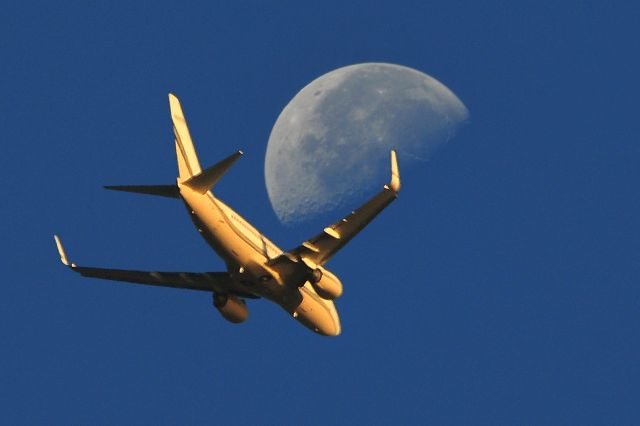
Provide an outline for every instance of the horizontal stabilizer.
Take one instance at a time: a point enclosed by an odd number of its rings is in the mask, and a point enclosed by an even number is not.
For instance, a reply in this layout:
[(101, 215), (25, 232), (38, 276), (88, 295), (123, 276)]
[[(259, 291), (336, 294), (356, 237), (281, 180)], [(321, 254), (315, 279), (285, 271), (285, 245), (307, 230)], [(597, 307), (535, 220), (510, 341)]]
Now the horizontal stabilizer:
[(211, 167), (183, 182), (183, 184), (196, 191), (201, 194), (204, 194), (211, 189), (238, 158), (243, 155), (243, 151), (238, 151)]
[(143, 194), (160, 196), (172, 198), (179, 198), (179, 188), (175, 185), (129, 185), (127, 186), (104, 186), (105, 189), (128, 192), (139, 193)]

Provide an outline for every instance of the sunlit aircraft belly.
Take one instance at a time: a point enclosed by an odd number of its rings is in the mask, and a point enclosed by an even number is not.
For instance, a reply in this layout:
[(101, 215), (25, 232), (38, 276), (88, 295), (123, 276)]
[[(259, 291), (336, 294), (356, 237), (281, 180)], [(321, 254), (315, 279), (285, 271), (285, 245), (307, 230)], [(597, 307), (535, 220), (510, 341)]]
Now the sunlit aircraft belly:
[[(255, 244), (245, 235), (238, 231), (237, 226), (233, 224), (230, 215), (233, 211), (218, 200), (209, 193), (202, 195), (188, 190), (181, 193), (194, 223), (202, 236), (228, 265), (238, 265), (238, 270), (229, 271), (236, 274), (241, 283), (246, 283), (248, 290), (260, 296), (269, 297), (264, 292), (265, 288), (275, 290), (282, 287), (282, 283), (270, 268), (265, 265), (267, 259), (266, 255), (256, 249)], [(259, 286), (257, 284), (269, 284)]]
[(326, 335), (336, 335), (340, 333), (340, 321), (333, 302), (319, 297), (309, 283), (300, 288), (285, 283), (278, 271), (266, 265), (268, 260), (282, 253), (280, 249), (258, 232), (228, 206), (208, 193), (203, 195), (187, 189), (180, 191), (191, 217), (199, 232), (207, 242), (228, 265), (238, 265), (237, 270), (230, 270), (234, 277), (248, 292), (275, 302), (291, 314), (301, 323), (315, 332)]

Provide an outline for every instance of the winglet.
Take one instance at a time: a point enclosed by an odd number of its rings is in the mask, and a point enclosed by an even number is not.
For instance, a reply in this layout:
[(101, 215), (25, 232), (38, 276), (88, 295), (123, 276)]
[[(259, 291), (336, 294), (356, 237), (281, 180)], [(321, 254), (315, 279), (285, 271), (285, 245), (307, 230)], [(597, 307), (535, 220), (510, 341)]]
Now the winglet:
[(61, 261), (65, 266), (69, 266), (74, 267), (75, 265), (69, 262), (63, 246), (60, 239), (57, 235), (54, 235), (54, 237), (60, 257)]
[(399, 169), (395, 150), (391, 150), (391, 171), (392, 173), (390, 185), (390, 189), (397, 193), (400, 189), (401, 186), (400, 179)]

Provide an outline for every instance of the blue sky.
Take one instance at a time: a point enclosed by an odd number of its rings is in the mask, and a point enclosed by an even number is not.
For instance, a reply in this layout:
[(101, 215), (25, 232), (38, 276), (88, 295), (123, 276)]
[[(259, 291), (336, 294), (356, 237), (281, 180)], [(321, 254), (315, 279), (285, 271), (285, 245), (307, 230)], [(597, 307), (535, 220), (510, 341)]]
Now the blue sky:
[[(637, 7), (630, 2), (282, 2), (175, 3), (12, 2), (0, 14), (0, 84), (3, 139), (2, 264), (5, 272), (0, 308), (0, 406), (8, 424), (158, 424), (255, 423), (600, 424), (638, 424), (640, 227), (638, 120)], [(399, 63), (431, 74), (455, 92), (470, 110), (469, 124), (428, 162), (405, 172), (401, 197), (329, 263), (346, 287), (339, 304), (344, 334), (332, 340), (313, 335), (268, 302), (250, 303), (250, 321), (238, 327), (221, 320), (206, 294), (82, 279), (60, 266), (51, 234), (60, 233), (72, 259), (81, 264), (159, 270), (220, 270), (224, 265), (200, 239), (179, 202), (103, 191), (103, 184), (171, 183), (176, 171), (166, 94), (171, 90), (182, 98), (203, 165), (210, 165), (241, 147), (247, 154), (220, 183), (218, 194), (283, 248), (293, 247), (326, 224), (318, 219), (290, 229), (280, 225), (270, 207), (263, 178), (263, 160), (269, 133), (280, 111), (297, 91), (316, 77), (340, 66), (369, 61)]]

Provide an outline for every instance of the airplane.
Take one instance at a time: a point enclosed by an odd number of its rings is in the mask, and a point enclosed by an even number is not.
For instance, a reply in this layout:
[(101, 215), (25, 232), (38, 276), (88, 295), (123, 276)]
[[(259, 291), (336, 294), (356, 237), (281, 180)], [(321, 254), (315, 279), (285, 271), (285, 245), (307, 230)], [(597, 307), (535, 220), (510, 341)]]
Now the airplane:
[(211, 167), (202, 171), (180, 102), (174, 94), (168, 94), (174, 133), (178, 167), (178, 176), (174, 185), (145, 185), (105, 186), (106, 189), (181, 199), (198, 231), (210, 246), (226, 262), (227, 272), (154, 272), (78, 266), (70, 261), (59, 237), (54, 235), (61, 262), (75, 272), (86, 277), (184, 289), (200, 290), (212, 293), (214, 306), (225, 319), (233, 323), (242, 323), (249, 317), (245, 299), (266, 299), (279, 305), (290, 315), (312, 331), (325, 336), (338, 336), (341, 332), (341, 324), (334, 302), (343, 292), (343, 285), (337, 276), (324, 267), (325, 263), (398, 196), (400, 188), (399, 170), (395, 151), (391, 151), (391, 180), (383, 189), (358, 209), (323, 230), (297, 247), (287, 252), (280, 249), (230, 207), (213, 194), (213, 189), (223, 175), (244, 152), (238, 151)]

